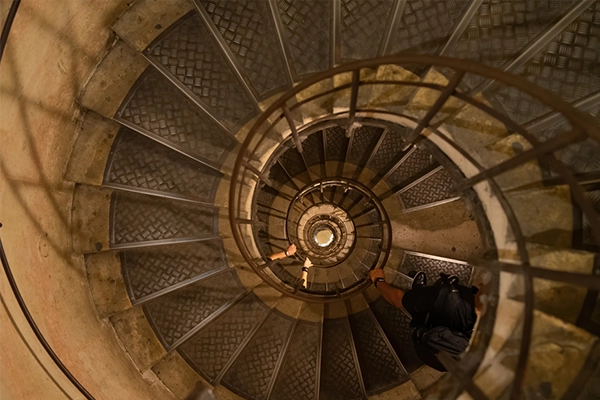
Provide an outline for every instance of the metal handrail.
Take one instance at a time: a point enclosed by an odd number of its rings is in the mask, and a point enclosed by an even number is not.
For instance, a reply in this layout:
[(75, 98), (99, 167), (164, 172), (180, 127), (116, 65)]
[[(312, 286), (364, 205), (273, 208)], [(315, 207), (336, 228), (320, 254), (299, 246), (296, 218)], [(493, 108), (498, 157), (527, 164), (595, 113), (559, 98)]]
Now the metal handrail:
[[(36, 337), (47, 353), (57, 366), (69, 380), (81, 393), (87, 400), (94, 400), (94, 398), (72, 374), (66, 366), (62, 362), (53, 350), (38, 327), (29, 310), (23, 298), (12, 273), (2, 242), (0, 237), (0, 259), (8, 281), (19, 306), (28, 323), (33, 331)], [(0, 228), (3, 226), (0, 222)]]
[[(237, 222), (244, 211), (241, 206), (242, 195), (241, 188), (243, 184), (252, 190), (252, 182), (258, 182), (261, 178), (243, 165), (261, 158), (257, 156), (261, 145), (277, 123), (283, 119), (285, 113), (289, 114), (306, 103), (351, 88), (348, 116), (353, 119), (357, 112), (378, 113), (382, 110), (357, 109), (357, 88), (368, 85), (407, 85), (435, 90), (447, 98), (455, 97), (477, 108), (504, 124), (508, 130), (518, 133), (532, 144), (532, 150), (498, 166), (492, 171), (479, 165), (480, 174), (461, 189), (470, 188), (479, 181), (487, 181), (499, 202), (506, 216), (515, 239), (525, 286), (525, 320), (523, 324), (521, 346), (511, 393), (511, 400), (520, 397), (531, 341), (533, 317), (533, 276), (524, 236), (517, 218), (501, 187), (495, 182), (495, 177), (534, 159), (544, 160), (557, 172), (561, 180), (569, 186), (573, 199), (590, 221), (599, 221), (598, 215), (590, 201), (584, 194), (577, 180), (567, 166), (556, 160), (552, 152), (589, 137), (600, 143), (600, 130), (591, 117), (577, 110), (553, 93), (522, 78), (472, 61), (424, 55), (406, 55), (402, 56), (389, 56), (346, 64), (317, 74), (299, 84), (276, 100), (256, 121), (242, 144), (233, 169), (229, 196), (230, 222), (234, 238), (243, 256), (256, 273), (272, 286), (290, 296), (284, 287), (273, 281), (258, 268)], [(573, 130), (548, 144), (541, 144), (535, 136), (503, 114), (457, 89), (460, 79), (466, 73), (475, 74), (504, 85), (518, 89), (551, 108), (553, 112), (561, 114), (568, 120)], [(404, 82), (371, 80), (367, 82), (356, 78), (363, 68), (373, 69), (389, 64), (398, 66), (417, 65), (447, 68), (454, 72), (455, 79), (445, 86), (414, 82), (408, 83)], [(300, 102), (288, 102), (303, 90), (324, 80), (347, 72), (352, 72), (352, 83), (324, 91)], [(446, 102), (438, 101), (418, 125), (410, 139), (412, 143), (424, 139), (421, 135), (424, 129), (436, 130), (430, 123)], [(468, 155), (458, 144), (446, 136), (439, 134), (441, 138), (464, 155)], [(588, 281), (576, 280), (589, 287), (597, 286), (599, 277), (590, 275)], [(596, 241), (600, 246), (600, 224), (593, 223), (591, 227)], [(477, 398), (483, 398), (466, 381), (459, 384)], [(297, 130), (292, 119), (287, 118), (291, 131)], [(495, 270), (496, 266), (481, 263), (481, 267)], [(557, 275), (554, 279), (568, 282), (564, 275)]]
[(8, 38), (13, 23), (20, 4), (21, 0), (13, 0), (8, 14), (4, 25), (2, 31), (0, 38), (0, 62), (1, 62), (4, 51)]

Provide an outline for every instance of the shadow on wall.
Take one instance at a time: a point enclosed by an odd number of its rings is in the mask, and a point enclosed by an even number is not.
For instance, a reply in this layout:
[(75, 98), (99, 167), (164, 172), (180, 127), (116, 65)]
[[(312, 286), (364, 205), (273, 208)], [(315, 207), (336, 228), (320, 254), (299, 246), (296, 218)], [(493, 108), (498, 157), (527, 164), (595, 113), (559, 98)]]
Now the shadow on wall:
[[(64, 173), (82, 116), (84, 111), (75, 103), (92, 68), (98, 63), (98, 53), (94, 54), (85, 43), (77, 41), (83, 36), (77, 34), (75, 20), (77, 12), (72, 2), (62, 2), (60, 13), (63, 17), (51, 22), (28, 3), (21, 4), (6, 46), (1, 67), (2, 74), (0, 96), (5, 106), (3, 122), (0, 126), (2, 141), (2, 156), (0, 160), (0, 175), (4, 183), (5, 197), (13, 196), (15, 205), (22, 208), (24, 214), (43, 240), (41, 246), (50, 248), (68, 265), (72, 266), (70, 207), (74, 183), (64, 181)], [(27, 32), (20, 31), (32, 25), (49, 38), (34, 49), (24, 45), (27, 41)], [(114, 11), (115, 17), (129, 5), (123, 1)], [(17, 234), (17, 228), (5, 225), (4, 234)], [(40, 197), (39, 190), (48, 202), (42, 205), (32, 199)], [(4, 209), (4, 216), (21, 214), (14, 210)], [(105, 49), (113, 39), (112, 32), (103, 45)], [(37, 69), (39, 73), (24, 77), (31, 69)], [(31, 65), (24, 65), (22, 60), (30, 61)], [(19, 41), (10, 39), (17, 37), (24, 38)], [(60, 57), (52, 57), (58, 51)], [(65, 126), (73, 130), (65, 132)]]

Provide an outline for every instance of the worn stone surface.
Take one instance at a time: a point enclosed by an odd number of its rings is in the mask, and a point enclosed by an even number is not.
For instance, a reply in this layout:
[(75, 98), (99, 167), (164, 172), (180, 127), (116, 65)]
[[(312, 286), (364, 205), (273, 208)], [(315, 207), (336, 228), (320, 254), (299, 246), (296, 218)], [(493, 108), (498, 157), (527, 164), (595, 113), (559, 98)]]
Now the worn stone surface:
[[(370, 109), (378, 109), (393, 112), (401, 112), (404, 107), (417, 89), (415, 86), (406, 86), (396, 85), (384, 84), (373, 86), (368, 107)], [(377, 69), (376, 79), (380, 81), (386, 80), (407, 81), (415, 82), (419, 80), (418, 76), (405, 69), (395, 65), (383, 65)]]
[(544, 189), (532, 189), (508, 193), (507, 198), (520, 224), (522, 232), (527, 242), (558, 247), (570, 247), (573, 225), (573, 215), (570, 192), (567, 186), (558, 186)]
[(370, 396), (369, 399), (378, 400), (393, 400), (398, 399), (409, 400), (413, 400), (422, 399), (421, 395), (419, 391), (416, 387), (414, 382), (409, 381), (392, 389), (383, 393), (378, 394)]
[[(572, 380), (576, 377), (584, 362), (592, 346), (597, 339), (592, 335), (581, 329), (535, 310), (534, 317), (532, 339), (528, 364), (525, 377), (524, 392), (532, 396), (542, 396), (549, 399), (560, 399), (562, 395), (567, 389)], [(499, 355), (502, 364), (510, 370), (514, 371), (518, 356), (521, 332), (518, 328)]]
[(324, 305), (317, 303), (311, 303), (305, 302), (300, 312), (298, 318), (305, 321), (314, 322), (320, 322), (323, 320), (324, 312)]
[[(324, 96), (308, 102), (300, 107), (299, 111), (302, 117), (303, 124), (307, 124), (318, 118), (331, 114), (333, 107), (333, 100), (331, 96)], [(303, 101), (311, 97), (329, 90), (333, 88), (333, 79), (329, 78), (316, 83), (301, 91), (296, 96), (296, 100), (299, 102)]]
[(122, 40), (118, 40), (108, 51), (97, 67), (94, 73), (90, 78), (78, 101), (83, 106), (96, 112), (105, 117), (110, 118), (114, 117), (119, 107), (132, 86), (148, 65), (144, 58)]
[[(405, 110), (406, 114), (419, 118), (424, 117), (429, 110), (439, 98), (441, 91), (433, 89), (423, 88), (419, 88)], [(445, 118), (457, 112), (465, 103), (454, 97), (450, 97), (444, 104), (433, 120), (432, 123)], [(445, 76), (435, 69), (431, 69), (423, 79), (423, 82), (440, 85), (442, 86), (442, 90), (448, 84), (448, 80)]]
[(71, 234), (73, 239), (73, 249), (78, 252), (87, 253), (103, 250), (107, 250), (110, 246), (109, 235), (110, 213), (110, 207), (112, 190), (84, 185), (77, 185), (73, 197)]
[(65, 175), (65, 179), (79, 183), (83, 183), (91, 185), (101, 185), (102, 183), (107, 160), (114, 140), (119, 130), (120, 126), (116, 123), (106, 119), (92, 111), (88, 111), (84, 116), (83, 120), (71, 153)]
[(121, 261), (118, 253), (112, 252), (101, 252), (99, 253), (89, 254), (85, 256), (87, 278), (97, 313), (100, 318), (105, 318), (117, 313), (125, 310), (131, 307), (131, 302), (128, 295), (121, 269)]
[(459, 200), (444, 204), (438, 206), (404, 214), (397, 209), (386, 207), (392, 224), (392, 242), (395, 247), (446, 257), (464, 260), (482, 255), (485, 250), (483, 246), (478, 228), (471, 211), (464, 200)]
[(440, 372), (429, 367), (425, 365), (423, 365), (412, 373), (410, 376), (412, 381), (417, 389), (422, 392), (428, 389), (436, 382), (437, 382), (444, 373)]
[[(567, 322), (575, 324), (582, 308), (587, 292), (585, 287), (547, 280), (534, 278), (534, 284), (535, 300), (534, 304), (537, 309), (547, 314), (555, 316)], [(570, 249), (559, 249), (536, 245), (529, 245), (528, 249), (531, 265), (540, 268), (592, 275), (594, 266), (594, 254)], [(508, 292), (510, 298), (520, 301), (524, 301), (524, 288), (522, 284), (514, 284)]]
[(194, 371), (184, 359), (175, 351), (168, 354), (154, 365), (151, 369), (162, 382), (177, 398), (182, 399), (186, 398), (189, 394), (196, 386), (197, 382), (199, 382), (207, 387), (212, 388), (212, 386), (203, 379), (199, 374)]
[(155, 0), (138, 0), (118, 18), (112, 27), (115, 32), (135, 49), (141, 52), (159, 35), (167, 28), (188, 12), (194, 9), (191, 2), (183, 0), (170, 0), (167, 8), (161, 1)]
[(125, 350), (138, 369), (143, 372), (147, 370), (167, 354), (163, 346), (159, 341), (144, 313), (140, 305), (114, 315), (110, 317), (110, 321)]

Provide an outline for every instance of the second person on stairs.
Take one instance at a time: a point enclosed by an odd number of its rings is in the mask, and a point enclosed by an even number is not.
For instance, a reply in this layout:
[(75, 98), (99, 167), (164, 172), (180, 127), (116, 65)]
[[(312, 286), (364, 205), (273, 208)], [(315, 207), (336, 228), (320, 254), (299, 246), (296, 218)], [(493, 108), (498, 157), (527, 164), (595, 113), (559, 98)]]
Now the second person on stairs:
[[(272, 261), (289, 257), (293, 256), (296, 252), (296, 244), (292, 244), (284, 251), (272, 254), (268, 258)], [(303, 282), (302, 281), (302, 285), (305, 289), (307, 287), (308, 277), (308, 269), (313, 266), (311, 260), (307, 257), (304, 261), (302, 268), (302, 273), (300, 278)]]

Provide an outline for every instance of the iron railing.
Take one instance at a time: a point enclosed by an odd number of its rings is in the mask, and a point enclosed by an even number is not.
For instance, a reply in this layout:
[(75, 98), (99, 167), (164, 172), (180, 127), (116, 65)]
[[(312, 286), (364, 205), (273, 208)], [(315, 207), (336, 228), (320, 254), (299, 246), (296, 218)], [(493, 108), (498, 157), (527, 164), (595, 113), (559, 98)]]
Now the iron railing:
[(19, 306), (29, 325), (40, 343), (53, 361), (61, 371), (69, 380), (81, 393), (86, 399), (94, 400), (94, 398), (73, 375), (60, 359), (49, 344), (40, 330), (28, 309), (14, 278), (7, 257), (0, 238), (0, 259), (8, 281)]
[[(388, 85), (397, 88), (431, 89), (440, 93), (438, 99), (417, 123), (411, 134), (406, 137), (406, 148), (427, 138), (426, 134), (434, 135), (468, 160), (479, 172), (463, 181), (456, 189), (457, 194), (482, 182), (487, 182), (507, 219), (516, 245), (518, 259), (510, 263), (500, 260), (470, 260), (474, 266), (521, 275), (525, 281), (524, 316), (520, 348), (510, 399), (519, 399), (522, 390), (532, 336), (534, 301), (533, 277), (574, 284), (589, 288), (600, 288), (600, 276), (550, 270), (532, 267), (522, 227), (512, 206), (497, 179), (500, 175), (531, 161), (539, 160), (556, 172), (561, 183), (568, 185), (574, 202), (591, 222), (594, 239), (600, 245), (600, 221), (592, 203), (585, 195), (574, 173), (554, 156), (554, 152), (572, 143), (590, 138), (600, 144), (600, 129), (591, 117), (575, 109), (556, 95), (521, 78), (472, 61), (423, 55), (405, 55), (376, 58), (343, 65), (314, 75), (280, 97), (257, 119), (240, 148), (233, 170), (229, 197), (230, 223), (234, 238), (244, 258), (258, 275), (276, 289), (289, 296), (300, 298), (305, 297), (290, 290), (289, 286), (264, 272), (264, 264), (254, 242), (254, 236), (248, 227), (253, 225), (251, 206), (248, 202), (260, 181), (267, 179), (261, 160), (269, 150), (265, 144), (268, 138), (276, 137), (276, 131), (281, 129), (280, 122), (286, 120), (288, 133), (297, 147), (301, 147), (301, 138), (298, 132), (307, 126), (297, 127), (292, 115), (306, 105), (326, 97), (349, 98), (344, 111), (330, 112), (323, 117), (327, 119), (338, 117), (348, 119), (348, 135), (352, 134), (356, 115), (384, 114), (414, 120), (414, 116), (367, 107), (358, 107), (359, 91), (364, 88)], [(441, 122), (434, 119), (450, 99), (458, 100), (474, 107), (503, 124), (509, 132), (517, 133), (528, 141), (532, 147), (490, 168), (485, 168), (449, 136), (437, 130)], [(473, 94), (459, 90), (461, 81), (466, 73), (476, 75), (492, 83), (504, 85), (527, 94), (567, 120), (571, 126), (571, 130), (541, 143), (533, 134), (507, 116), (475, 98)], [(449, 82), (446, 86), (421, 81), (361, 79), (361, 70), (378, 68), (385, 65), (404, 67), (416, 66), (451, 71)], [(453, 359), (444, 355), (439, 358), (457, 378), (456, 396), (466, 389), (474, 399), (486, 399), (485, 395)], [(343, 75), (351, 74), (350, 82), (320, 92), (300, 101), (295, 96), (304, 90)]]

